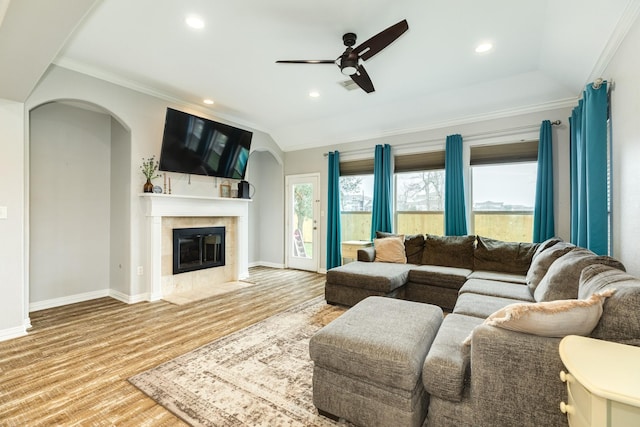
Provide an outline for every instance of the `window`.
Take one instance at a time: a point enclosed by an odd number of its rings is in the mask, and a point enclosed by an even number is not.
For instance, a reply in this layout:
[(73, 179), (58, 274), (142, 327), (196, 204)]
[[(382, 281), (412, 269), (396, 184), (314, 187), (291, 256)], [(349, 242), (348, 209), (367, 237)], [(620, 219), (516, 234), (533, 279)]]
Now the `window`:
[(341, 241), (356, 240), (370, 240), (371, 230), (372, 207), (373, 191), (373, 174), (368, 174), (364, 175), (349, 175), (340, 177), (341, 228)]
[(472, 219), (474, 234), (506, 241), (512, 241), (531, 242), (533, 231), (533, 214), (535, 199), (537, 172), (537, 162), (528, 162), (524, 163), (513, 163), (481, 165), (472, 167)]
[(428, 171), (395, 173), (395, 187), (396, 205), (395, 209), (396, 223), (396, 229), (399, 234), (423, 234), (427, 233), (440, 235), (444, 234), (444, 170), (426, 170)]

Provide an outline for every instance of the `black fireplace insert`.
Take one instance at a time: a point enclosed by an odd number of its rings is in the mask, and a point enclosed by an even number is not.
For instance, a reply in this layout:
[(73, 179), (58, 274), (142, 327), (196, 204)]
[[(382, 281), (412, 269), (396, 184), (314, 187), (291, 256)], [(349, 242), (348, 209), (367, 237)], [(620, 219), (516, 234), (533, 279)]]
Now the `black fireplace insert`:
[(225, 265), (225, 227), (200, 227), (198, 228), (191, 228), (173, 229), (173, 274), (175, 274)]

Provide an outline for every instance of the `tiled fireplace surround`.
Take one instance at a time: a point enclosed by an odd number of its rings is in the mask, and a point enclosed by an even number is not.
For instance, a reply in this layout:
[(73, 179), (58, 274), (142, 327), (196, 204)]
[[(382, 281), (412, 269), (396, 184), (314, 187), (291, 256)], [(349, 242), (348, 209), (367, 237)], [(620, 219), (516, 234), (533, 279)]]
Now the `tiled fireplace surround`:
[[(242, 279), (248, 276), (248, 200), (227, 198), (147, 194), (142, 196), (147, 221), (147, 238), (148, 258), (147, 263), (149, 270), (148, 280), (149, 300), (154, 301), (174, 292), (196, 289), (203, 286)], [(177, 228), (204, 227), (207, 226), (225, 226), (225, 247), (226, 257), (225, 266), (172, 275), (173, 254), (172, 229)]]

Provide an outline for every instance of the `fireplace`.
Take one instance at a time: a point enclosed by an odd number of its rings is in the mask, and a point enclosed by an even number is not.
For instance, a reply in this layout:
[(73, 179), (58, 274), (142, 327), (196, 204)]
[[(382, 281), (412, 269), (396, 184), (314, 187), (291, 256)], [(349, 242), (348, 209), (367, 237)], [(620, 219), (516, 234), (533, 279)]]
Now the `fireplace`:
[(177, 274), (192, 271), (221, 266), (225, 266), (225, 227), (199, 227), (197, 228), (189, 228), (173, 229), (173, 275)]

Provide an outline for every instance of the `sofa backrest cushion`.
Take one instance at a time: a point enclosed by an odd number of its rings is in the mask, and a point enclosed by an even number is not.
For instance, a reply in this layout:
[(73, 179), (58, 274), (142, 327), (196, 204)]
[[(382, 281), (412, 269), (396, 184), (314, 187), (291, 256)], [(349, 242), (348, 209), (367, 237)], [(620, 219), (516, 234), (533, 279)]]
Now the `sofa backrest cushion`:
[(592, 265), (583, 269), (580, 279), (579, 288), (579, 297), (584, 298), (603, 290), (616, 289), (615, 293), (607, 299), (603, 307), (603, 312), (599, 322), (590, 336), (594, 338), (619, 342), (632, 345), (640, 346), (640, 279), (613, 267), (601, 265)]
[(552, 237), (540, 243), (539, 244), (536, 250), (533, 255), (533, 259), (535, 259), (539, 254), (557, 244), (563, 241), (561, 238), (557, 237)]
[(580, 276), (583, 269), (588, 266), (594, 264), (598, 264), (607, 265), (624, 271), (624, 267), (622, 263), (612, 257), (606, 256), (599, 256), (586, 248), (576, 247), (553, 262), (535, 290), (534, 294), (534, 298), (537, 302), (567, 299), (578, 298), (578, 291)]
[[(422, 262), (424, 248), (425, 244), (425, 240), (424, 235), (420, 234), (413, 235), (405, 235), (404, 242), (407, 263), (414, 264), (421, 264)], [(398, 235), (391, 233), (376, 231), (376, 237), (379, 238), (398, 236)]]
[(533, 255), (539, 244), (516, 242), (509, 242), (478, 236), (476, 248), (474, 254), (474, 269), (479, 270), (498, 271), (525, 275), (529, 268)]
[(404, 239), (401, 235), (396, 237), (391, 237), (374, 239), (375, 257), (374, 262), (380, 262), (407, 264), (407, 260), (405, 252)]
[(545, 275), (553, 262), (573, 249), (576, 246), (567, 242), (557, 242), (556, 244), (541, 252), (534, 256), (526, 275), (526, 283), (533, 295), (538, 285)]
[(427, 234), (426, 238), (422, 264), (472, 269), (474, 264), (474, 249), (475, 235), (463, 236), (439, 236)]

